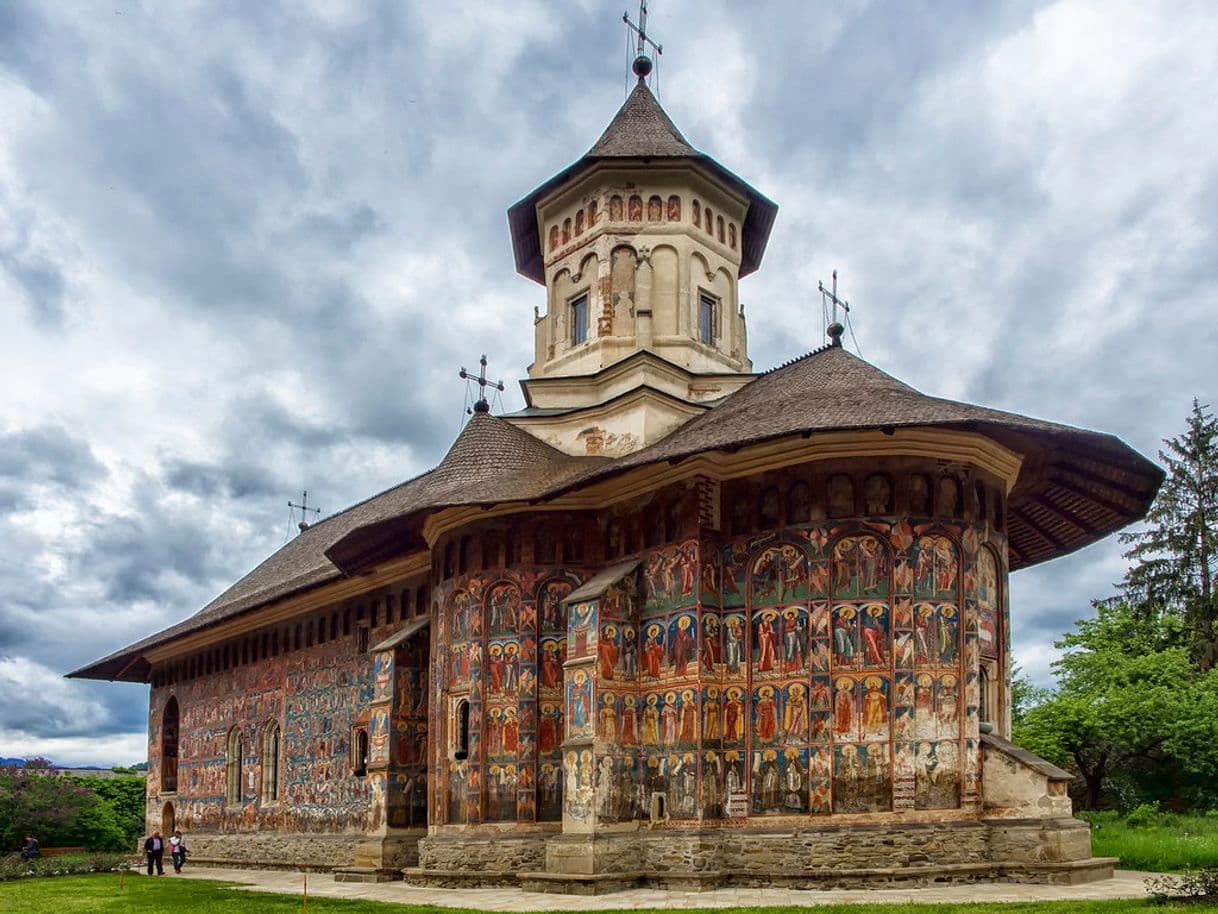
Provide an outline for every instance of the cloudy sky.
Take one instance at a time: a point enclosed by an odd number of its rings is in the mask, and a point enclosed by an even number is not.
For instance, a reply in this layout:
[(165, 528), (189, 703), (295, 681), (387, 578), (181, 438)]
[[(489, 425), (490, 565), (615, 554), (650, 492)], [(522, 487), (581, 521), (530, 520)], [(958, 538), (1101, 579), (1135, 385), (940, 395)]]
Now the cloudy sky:
[[(440, 458), (459, 429), (465, 392), (455, 370), (490, 352), (493, 372), (515, 380), (531, 359), (531, 316), (542, 290), (513, 273), (504, 209), (592, 145), (627, 90), (622, 2), (317, 2), (39, 3), (0, 1), (0, 756), (45, 754), (65, 763), (130, 763), (145, 757), (146, 687), (64, 681), (61, 674), (192, 613), (285, 541), (289, 499), (304, 489), (327, 514), (421, 471)], [(763, 268), (742, 284), (754, 363), (763, 369), (821, 344), (817, 281), (839, 269), (862, 356), (925, 391), (1114, 432), (1147, 454), (1181, 428), (1193, 395), (1215, 403), (1218, 296), (1218, 11), (1211, 2), (767, 3), (744, 15), (736, 2), (652, 0), (651, 30), (664, 46), (658, 94), (685, 136), (778, 202), (781, 208)], [(1109, 542), (1016, 576), (1012, 588), (1018, 661), (1045, 682), (1054, 640), (1123, 574), (1119, 544)], [(512, 384), (504, 406), (521, 404)]]

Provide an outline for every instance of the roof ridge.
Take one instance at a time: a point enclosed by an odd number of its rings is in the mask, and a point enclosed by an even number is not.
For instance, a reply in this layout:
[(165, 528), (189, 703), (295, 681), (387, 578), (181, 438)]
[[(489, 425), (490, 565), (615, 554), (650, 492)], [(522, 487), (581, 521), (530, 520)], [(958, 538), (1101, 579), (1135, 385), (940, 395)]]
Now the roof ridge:
[(758, 377), (764, 377), (785, 368), (824, 352), (833, 348), (840, 348), (831, 343), (826, 343), (820, 347), (807, 352), (802, 355), (791, 358), (760, 373)]

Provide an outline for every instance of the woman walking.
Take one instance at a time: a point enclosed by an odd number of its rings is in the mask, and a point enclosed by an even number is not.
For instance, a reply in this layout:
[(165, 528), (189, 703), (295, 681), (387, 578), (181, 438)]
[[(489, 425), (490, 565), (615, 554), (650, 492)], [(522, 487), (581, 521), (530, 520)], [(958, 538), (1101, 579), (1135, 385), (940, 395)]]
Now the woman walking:
[(174, 872), (180, 874), (187, 855), (187, 851), (183, 836), (180, 830), (176, 830), (170, 838), (169, 842), (171, 850), (171, 855)]

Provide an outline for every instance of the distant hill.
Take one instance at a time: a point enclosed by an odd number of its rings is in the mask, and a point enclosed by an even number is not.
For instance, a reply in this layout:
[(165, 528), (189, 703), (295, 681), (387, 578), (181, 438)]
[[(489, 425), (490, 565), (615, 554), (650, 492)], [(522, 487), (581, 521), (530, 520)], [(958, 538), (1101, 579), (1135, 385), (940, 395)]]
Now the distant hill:
[(22, 758), (11, 758), (5, 757), (0, 759), (0, 766), (12, 766), (23, 767), (25, 760)]

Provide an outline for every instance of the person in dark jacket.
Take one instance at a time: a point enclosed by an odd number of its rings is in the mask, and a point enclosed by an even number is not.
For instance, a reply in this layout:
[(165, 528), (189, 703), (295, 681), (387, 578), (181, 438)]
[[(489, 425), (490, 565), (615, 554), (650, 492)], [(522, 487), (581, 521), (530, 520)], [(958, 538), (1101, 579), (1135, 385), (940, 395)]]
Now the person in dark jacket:
[(164, 843), (159, 831), (154, 831), (144, 844), (144, 849), (147, 860), (147, 874), (151, 877), (155, 865), (156, 875), (164, 875), (163, 864)]
[(30, 861), (39, 858), (41, 855), (39, 843), (33, 835), (25, 835), (23, 847), (21, 851), (21, 859), (25, 861)]

